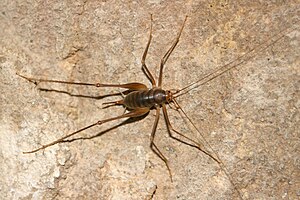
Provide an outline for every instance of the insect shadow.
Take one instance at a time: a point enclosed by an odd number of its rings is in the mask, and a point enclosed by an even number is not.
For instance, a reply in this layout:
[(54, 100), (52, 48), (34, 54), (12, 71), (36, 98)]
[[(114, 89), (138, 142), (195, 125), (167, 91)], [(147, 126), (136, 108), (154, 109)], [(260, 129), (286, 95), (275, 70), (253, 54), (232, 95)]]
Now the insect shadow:
[[(72, 96), (89, 98), (100, 99), (110, 96), (121, 95), (124, 97), (120, 100), (104, 103), (106, 107), (115, 106), (124, 106), (126, 110), (122, 115), (102, 120), (96, 122), (64, 136), (50, 143), (43, 145), (36, 149), (30, 151), (22, 152), (25, 154), (34, 153), (59, 143), (70, 142), (81, 139), (91, 139), (102, 135), (125, 124), (141, 120), (147, 116), (151, 109), (156, 110), (155, 119), (150, 137), (150, 149), (164, 162), (169, 173), (169, 176), (172, 182), (172, 174), (167, 159), (155, 143), (154, 140), (161, 110), (163, 114), (168, 133), (171, 138), (189, 146), (193, 147), (201, 151), (218, 164), (220, 168), (228, 178), (241, 200), (243, 198), (238, 188), (235, 186), (234, 181), (216, 152), (210, 146), (201, 133), (176, 100), (179, 97), (200, 86), (205, 84), (247, 61), (279, 40), (285, 35), (282, 33), (289, 29), (285, 29), (272, 37), (226, 65), (220, 67), (196, 81), (178, 90), (165, 90), (162, 88), (163, 74), (164, 67), (168, 59), (178, 43), (187, 19), (187, 15), (174, 41), (167, 51), (161, 59), (158, 80), (156, 80), (146, 65), (145, 61), (152, 38), (152, 28), (153, 20), (151, 14), (151, 21), (149, 38), (141, 60), (142, 66), (142, 70), (153, 86), (149, 88), (142, 83), (134, 82), (122, 84), (85, 83), (81, 82), (73, 82), (57, 80), (44, 79), (28, 77), (20, 74), (16, 74), (27, 80), (36, 84), (43, 82), (74, 85), (98, 87), (106, 87), (121, 88), (126, 90), (119, 93), (115, 93), (102, 96), (97, 96), (93, 97), (84, 95), (75, 95), (65, 91), (54, 90), (50, 89), (40, 88), (41, 91), (64, 93)], [(202, 137), (203, 143), (198, 142), (173, 128), (170, 122), (166, 106), (168, 104), (172, 107), (188, 120)], [(67, 139), (73, 136), (92, 127), (100, 125), (112, 121), (123, 118), (128, 118), (128, 119), (91, 137), (81, 137), (73, 139)]]

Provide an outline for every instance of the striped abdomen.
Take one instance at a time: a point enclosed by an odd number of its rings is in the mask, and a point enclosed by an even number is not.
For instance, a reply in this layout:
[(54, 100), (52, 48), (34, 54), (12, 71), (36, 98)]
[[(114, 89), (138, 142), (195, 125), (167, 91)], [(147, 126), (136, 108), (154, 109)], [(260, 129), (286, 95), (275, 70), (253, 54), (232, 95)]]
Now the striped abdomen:
[(157, 104), (161, 104), (167, 102), (167, 96), (166, 91), (163, 90), (158, 88), (154, 88), (154, 89), (135, 91), (134, 91), (128, 94), (125, 98), (123, 104), (128, 108), (132, 109), (139, 108), (143, 108), (145, 107), (150, 108)]

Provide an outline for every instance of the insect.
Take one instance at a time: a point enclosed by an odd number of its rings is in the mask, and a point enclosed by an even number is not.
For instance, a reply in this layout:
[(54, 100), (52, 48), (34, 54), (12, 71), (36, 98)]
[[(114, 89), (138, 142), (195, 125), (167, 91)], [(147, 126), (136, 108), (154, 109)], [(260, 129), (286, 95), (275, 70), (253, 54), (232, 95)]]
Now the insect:
[[(59, 143), (63, 142), (68, 138), (92, 127), (123, 118), (134, 118), (146, 115), (153, 109), (156, 111), (155, 119), (150, 137), (150, 148), (165, 164), (172, 181), (172, 174), (167, 159), (154, 142), (157, 127), (160, 117), (160, 112), (162, 111), (167, 127), (168, 132), (170, 137), (180, 142), (198, 149), (215, 161), (225, 173), (241, 198), (239, 190), (235, 188), (231, 177), (228, 173), (224, 165), (217, 154), (211, 148), (208, 143), (204, 145), (190, 138), (173, 128), (169, 119), (166, 104), (171, 104), (186, 117), (191, 123), (191, 121), (175, 99), (198, 87), (216, 78), (230, 70), (238, 66), (251, 58), (257, 53), (263, 50), (283, 37), (283, 33), (281, 32), (277, 34), (270, 39), (246, 53), (249, 58), (244, 60), (240, 57), (227, 65), (223, 66), (204, 76), (200, 79), (178, 90), (165, 90), (162, 88), (163, 72), (165, 65), (171, 54), (174, 50), (178, 43), (185, 25), (187, 17), (185, 19), (180, 29), (174, 42), (164, 55), (161, 60), (158, 80), (155, 80), (154, 77), (146, 65), (145, 62), (148, 51), (152, 38), (152, 15), (149, 38), (142, 57), (142, 69), (148, 79), (150, 80), (152, 87), (150, 88), (141, 83), (112, 84), (92, 83), (72, 82), (56, 80), (42, 79), (28, 77), (23, 75), (18, 75), (32, 82), (36, 83), (45, 82), (74, 85), (82, 85), (96, 87), (113, 87), (127, 89), (123, 93), (127, 95), (124, 98), (116, 101), (105, 103), (111, 105), (122, 105), (126, 108), (127, 112), (122, 115), (102, 120), (96, 122), (45, 145), (33, 150), (24, 152), (25, 153), (33, 153)], [(192, 122), (192, 126), (196, 127)]]

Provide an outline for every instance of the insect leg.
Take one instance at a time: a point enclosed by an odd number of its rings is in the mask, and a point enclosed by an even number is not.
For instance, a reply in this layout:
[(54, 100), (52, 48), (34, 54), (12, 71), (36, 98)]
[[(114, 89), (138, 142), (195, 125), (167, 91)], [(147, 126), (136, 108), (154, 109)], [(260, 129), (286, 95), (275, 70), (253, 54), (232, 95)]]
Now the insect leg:
[(158, 87), (160, 87), (162, 83), (163, 68), (169, 57), (175, 48), (178, 43), (182, 32), (186, 21), (187, 20), (187, 16), (186, 16), (182, 26), (175, 40), (169, 49), (165, 54), (161, 60), (160, 67), (159, 77), (158, 82)]
[[(242, 195), (239, 190), (234, 183), (233, 179), (229, 172), (227, 170), (225, 165), (219, 157), (217, 153), (215, 152), (211, 146), (206, 140), (198, 129), (188, 116), (175, 99), (173, 99), (173, 101), (177, 109), (183, 113), (184, 115), (197, 131), (202, 137), (204, 141), (208, 146), (214, 155), (213, 157), (211, 153), (207, 153), (202, 150), (203, 149), (197, 148), (199, 149), (206, 154), (216, 161), (220, 167), (220, 169), (224, 172), (231, 184), (234, 188), (236, 192), (239, 197), (239, 199), (243, 199), (242, 196)], [(163, 104), (163, 110), (164, 114), (167, 118), (168, 119), (168, 117), (165, 104), (164, 106)], [(173, 129), (176, 133), (184, 137), (186, 137), (185, 136), (181, 134), (177, 131), (177, 132)], [(172, 126), (170, 124), (169, 120), (165, 120), (168, 121), (170, 127), (171, 126), (172, 129)], [(166, 116), (165, 114), (166, 112)]]
[(143, 115), (149, 112), (149, 108), (139, 108), (119, 116), (110, 118), (109, 119), (101, 120), (97, 121), (97, 122), (83, 128), (58, 139), (52, 142), (42, 146), (36, 149), (31, 151), (23, 152), (24, 154), (33, 153), (51, 146), (56, 144), (59, 143), (64, 142), (64, 140), (76, 134), (88, 129), (97, 125), (101, 125), (107, 122), (113, 121), (118, 119), (125, 118), (130, 117), (128, 118), (134, 117), (138, 117)]
[(156, 84), (155, 80), (152, 75), (148, 68), (147, 67), (145, 63), (146, 58), (147, 54), (152, 38), (152, 24), (153, 22), (152, 15), (151, 13), (151, 18), (150, 33), (147, 45), (145, 50), (144, 51), (141, 62), (142, 62), (142, 69), (145, 74), (150, 81), (152, 85), (153, 88)]
[(156, 110), (156, 115), (155, 120), (152, 131), (150, 141), (150, 147), (153, 152), (162, 160), (163, 160), (166, 165), (166, 166), (168, 170), (171, 181), (172, 181), (172, 176), (170, 168), (168, 164), (168, 160), (166, 158), (161, 152), (154, 142), (154, 139), (158, 123), (160, 116), (160, 109), (157, 105)]
[[(178, 131), (173, 128), (169, 120), (168, 113), (167, 115), (167, 110), (165, 104), (162, 104), (162, 107), (165, 120), (167, 128), (169, 135), (171, 138), (176, 140), (187, 145), (198, 149), (218, 163), (220, 163), (220, 161), (212, 155), (206, 150), (205, 149), (203, 145), (188, 137), (184, 135)], [(189, 143), (178, 138), (173, 135), (172, 136), (172, 131), (191, 142), (192, 144)]]
[(73, 82), (69, 81), (53, 80), (36, 78), (28, 77), (17, 73), (17, 75), (27, 80), (36, 84), (40, 83), (41, 82), (48, 82), (64, 84), (77, 85), (81, 85), (99, 87), (116, 87), (129, 89), (134, 90), (142, 90), (147, 89), (147, 86), (141, 83), (133, 82), (134, 83), (120, 84), (107, 84), (95, 83), (91, 83)]

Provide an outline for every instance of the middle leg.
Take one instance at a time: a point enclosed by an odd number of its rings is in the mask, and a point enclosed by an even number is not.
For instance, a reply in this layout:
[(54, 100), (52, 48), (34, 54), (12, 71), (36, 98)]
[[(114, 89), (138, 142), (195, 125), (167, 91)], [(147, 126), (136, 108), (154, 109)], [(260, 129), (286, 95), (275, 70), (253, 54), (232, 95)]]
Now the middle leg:
[(155, 120), (152, 131), (150, 141), (150, 147), (153, 152), (162, 160), (163, 160), (168, 170), (171, 181), (172, 183), (173, 179), (172, 181), (172, 176), (170, 168), (168, 164), (168, 160), (166, 158), (159, 149), (154, 142), (154, 139), (158, 123), (160, 115), (160, 108), (158, 105), (156, 108), (156, 115)]
[[(178, 131), (172, 127), (171, 123), (170, 123), (165, 104), (163, 104), (162, 107), (165, 120), (167, 128), (169, 135), (171, 138), (176, 140), (187, 145), (198, 149), (218, 163), (220, 163), (219, 159), (218, 159), (211, 154), (211, 153), (206, 150), (205, 149), (203, 145), (188, 137)], [(172, 131), (179, 135), (187, 140), (192, 143), (193, 144), (191, 144), (176, 137), (172, 134)]]

